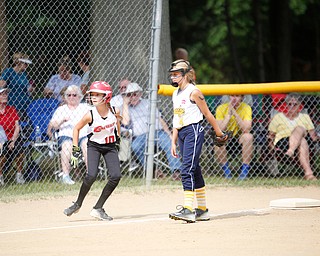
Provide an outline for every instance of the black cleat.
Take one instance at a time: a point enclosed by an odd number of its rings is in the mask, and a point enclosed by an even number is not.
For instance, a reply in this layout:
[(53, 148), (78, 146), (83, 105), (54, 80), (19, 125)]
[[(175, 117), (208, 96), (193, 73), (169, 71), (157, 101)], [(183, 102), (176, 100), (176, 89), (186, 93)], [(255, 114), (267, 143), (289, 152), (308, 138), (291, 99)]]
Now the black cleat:
[(65, 215), (70, 216), (73, 214), (78, 212), (81, 207), (82, 206), (80, 206), (75, 202), (74, 201), (73, 205), (72, 205), (68, 208), (65, 209), (64, 212)]

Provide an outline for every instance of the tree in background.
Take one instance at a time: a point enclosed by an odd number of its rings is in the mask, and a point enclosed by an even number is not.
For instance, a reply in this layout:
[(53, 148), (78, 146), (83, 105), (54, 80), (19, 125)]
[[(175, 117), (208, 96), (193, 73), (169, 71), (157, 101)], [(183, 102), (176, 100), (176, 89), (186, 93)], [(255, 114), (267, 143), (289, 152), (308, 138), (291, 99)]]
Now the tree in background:
[(320, 1), (308, 0), (304, 1), (292, 0), (208, 0), (188, 1), (176, 0), (170, 2), (170, 16), (172, 48), (183, 47), (189, 51), (190, 61), (197, 71), (197, 83), (226, 83), (249, 82), (262, 82), (304, 80), (318, 80), (320, 76), (320, 33), (319, 29), (320, 19), (319, 13), (320, 9)]

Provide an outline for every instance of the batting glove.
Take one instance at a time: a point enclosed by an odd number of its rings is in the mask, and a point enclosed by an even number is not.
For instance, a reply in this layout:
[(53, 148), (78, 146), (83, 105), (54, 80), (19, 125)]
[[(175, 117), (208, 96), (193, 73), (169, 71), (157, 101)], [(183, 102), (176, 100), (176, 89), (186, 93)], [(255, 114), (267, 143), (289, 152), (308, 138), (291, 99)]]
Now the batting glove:
[(72, 153), (70, 161), (72, 168), (77, 168), (79, 164), (79, 161), (81, 157), (81, 154), (80, 147), (76, 146), (77, 145), (73, 145), (72, 149)]

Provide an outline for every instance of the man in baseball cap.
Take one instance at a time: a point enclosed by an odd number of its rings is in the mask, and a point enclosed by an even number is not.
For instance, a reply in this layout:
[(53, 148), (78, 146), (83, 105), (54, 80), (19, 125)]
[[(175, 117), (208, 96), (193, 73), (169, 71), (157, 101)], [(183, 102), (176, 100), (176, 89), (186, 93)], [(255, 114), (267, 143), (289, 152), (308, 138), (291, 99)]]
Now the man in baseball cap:
[(18, 58), (18, 61), (28, 64), (32, 64), (32, 61), (28, 59), (24, 58)]
[(141, 87), (136, 83), (129, 83), (125, 91), (124, 93), (123, 91), (123, 94), (127, 94), (137, 92), (141, 92), (143, 91)]
[[(131, 128), (133, 137), (131, 147), (141, 166), (145, 164), (144, 154), (147, 141), (147, 134), (149, 130), (148, 120), (151, 107), (149, 100), (142, 98), (143, 90), (137, 83), (131, 82), (133, 83), (128, 84), (126, 91), (122, 94), (124, 95), (122, 108), (121, 111), (123, 119), (122, 120), (122, 125), (126, 128)], [(181, 163), (178, 158), (174, 158), (171, 154), (171, 133), (168, 126), (165, 121), (161, 116), (160, 111), (156, 108), (156, 136), (157, 140), (156, 143), (158, 147), (165, 152), (170, 168), (171, 174), (173, 179), (180, 179), (179, 175), (180, 171)], [(160, 169), (155, 171), (155, 178), (163, 178), (165, 174)]]
[(30, 65), (28, 64), (32, 64), (32, 61), (30, 60), (28, 55), (24, 53), (20, 52), (18, 52), (14, 54), (12, 58), (13, 59), (13, 63), (17, 65), (20, 62), (24, 63)]
[(0, 93), (4, 92), (5, 91), (9, 89), (5, 87), (4, 87), (0, 87)]

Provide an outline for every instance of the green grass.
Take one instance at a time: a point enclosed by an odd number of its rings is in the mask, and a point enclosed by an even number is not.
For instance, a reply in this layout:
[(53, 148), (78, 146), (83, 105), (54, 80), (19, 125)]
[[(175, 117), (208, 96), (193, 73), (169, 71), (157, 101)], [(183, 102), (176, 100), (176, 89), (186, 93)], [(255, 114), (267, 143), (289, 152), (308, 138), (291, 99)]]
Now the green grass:
[[(12, 202), (20, 200), (37, 200), (51, 198), (70, 196), (76, 196), (78, 193), (82, 182), (78, 182), (72, 186), (61, 184), (54, 181), (42, 181), (40, 182), (33, 182), (22, 185), (17, 185), (13, 183), (0, 188), (0, 202)], [(244, 188), (267, 187), (271, 188), (288, 187), (295, 187), (320, 186), (320, 180), (311, 182), (301, 179), (301, 177), (272, 178), (256, 177), (242, 181), (235, 179), (227, 180), (223, 178), (214, 176), (209, 176), (205, 178), (207, 188), (222, 187), (235, 187)], [(159, 190), (165, 190), (182, 189), (182, 185), (180, 181), (174, 181), (169, 178), (161, 179), (163, 180), (153, 180), (151, 186), (147, 188), (143, 179), (139, 178), (140, 179), (124, 177), (117, 188), (114, 193), (120, 193), (126, 191), (137, 194), (148, 191)], [(97, 180), (92, 187), (90, 193), (99, 195), (106, 183), (104, 180)]]

